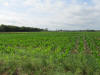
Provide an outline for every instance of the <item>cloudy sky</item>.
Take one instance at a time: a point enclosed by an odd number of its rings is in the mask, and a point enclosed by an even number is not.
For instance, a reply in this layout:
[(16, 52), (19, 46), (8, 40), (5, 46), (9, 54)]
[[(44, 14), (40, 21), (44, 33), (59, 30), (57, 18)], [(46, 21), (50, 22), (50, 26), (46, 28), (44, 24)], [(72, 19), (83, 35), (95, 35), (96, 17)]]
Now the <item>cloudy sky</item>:
[(83, 29), (100, 29), (100, 0), (0, 0), (0, 24), (16, 25), (19, 26), (28, 26), (42, 28), (48, 28), (49, 30), (62, 29), (72, 30)]

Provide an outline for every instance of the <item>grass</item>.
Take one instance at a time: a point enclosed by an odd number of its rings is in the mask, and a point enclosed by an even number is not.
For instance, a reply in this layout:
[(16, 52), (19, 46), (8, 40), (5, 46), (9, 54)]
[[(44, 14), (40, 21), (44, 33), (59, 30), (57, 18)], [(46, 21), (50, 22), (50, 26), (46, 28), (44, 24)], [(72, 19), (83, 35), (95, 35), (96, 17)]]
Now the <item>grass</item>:
[(0, 33), (0, 75), (100, 75), (100, 50), (99, 46), (100, 42), (100, 32), (36, 32), (30, 33), (24, 32), (26, 33)]

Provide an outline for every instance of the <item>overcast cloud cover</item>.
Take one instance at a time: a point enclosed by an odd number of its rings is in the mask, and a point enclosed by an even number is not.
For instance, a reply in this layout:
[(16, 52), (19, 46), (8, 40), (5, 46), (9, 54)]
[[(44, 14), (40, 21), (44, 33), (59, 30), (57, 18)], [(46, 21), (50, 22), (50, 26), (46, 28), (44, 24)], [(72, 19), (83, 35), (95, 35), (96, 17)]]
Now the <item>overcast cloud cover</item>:
[(28, 26), (42, 28), (47, 28), (51, 30), (58, 29), (66, 29), (70, 30), (83, 29), (100, 29), (100, 0), (0, 0), (0, 24), (19, 25), (17, 26)]

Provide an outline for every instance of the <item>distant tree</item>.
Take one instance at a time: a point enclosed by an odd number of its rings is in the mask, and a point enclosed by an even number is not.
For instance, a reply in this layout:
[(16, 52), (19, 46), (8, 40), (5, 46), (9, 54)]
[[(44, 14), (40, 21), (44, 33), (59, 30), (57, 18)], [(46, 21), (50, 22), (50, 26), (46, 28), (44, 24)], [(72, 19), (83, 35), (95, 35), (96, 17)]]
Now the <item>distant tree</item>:
[(48, 31), (48, 28), (45, 28), (45, 31)]
[(0, 32), (36, 32), (45, 31), (42, 29), (38, 28), (26, 27), (20, 27), (16, 26), (8, 25), (1, 24), (0, 27)]

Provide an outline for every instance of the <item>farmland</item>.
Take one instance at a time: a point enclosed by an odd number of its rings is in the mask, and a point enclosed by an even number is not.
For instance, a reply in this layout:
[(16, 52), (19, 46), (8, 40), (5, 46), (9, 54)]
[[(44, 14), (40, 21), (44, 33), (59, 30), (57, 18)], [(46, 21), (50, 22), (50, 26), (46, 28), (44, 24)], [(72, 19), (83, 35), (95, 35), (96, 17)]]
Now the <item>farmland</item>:
[(27, 32), (25, 33), (0, 33), (0, 75), (100, 75), (100, 32), (33, 32), (27, 33)]

